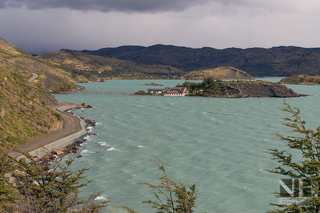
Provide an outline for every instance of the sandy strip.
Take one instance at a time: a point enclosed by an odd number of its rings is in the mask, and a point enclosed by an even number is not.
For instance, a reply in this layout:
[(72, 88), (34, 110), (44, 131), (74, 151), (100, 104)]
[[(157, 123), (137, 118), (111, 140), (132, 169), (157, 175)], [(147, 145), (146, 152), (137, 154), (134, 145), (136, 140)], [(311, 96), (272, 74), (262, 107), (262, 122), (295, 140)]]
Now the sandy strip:
[[(61, 103), (60, 106), (52, 107), (62, 116), (63, 122), (63, 127), (61, 132), (47, 136), (31, 142), (27, 144), (22, 145), (18, 147), (21, 150), (30, 154), (34, 156), (41, 157), (45, 155), (49, 150), (49, 152), (60, 147), (64, 147), (69, 144), (87, 134), (84, 121), (78, 117), (62, 112), (67, 109), (77, 108), (82, 106), (76, 104), (71, 104)], [(15, 152), (9, 152), (9, 156), (17, 158), (24, 156), (22, 154)]]

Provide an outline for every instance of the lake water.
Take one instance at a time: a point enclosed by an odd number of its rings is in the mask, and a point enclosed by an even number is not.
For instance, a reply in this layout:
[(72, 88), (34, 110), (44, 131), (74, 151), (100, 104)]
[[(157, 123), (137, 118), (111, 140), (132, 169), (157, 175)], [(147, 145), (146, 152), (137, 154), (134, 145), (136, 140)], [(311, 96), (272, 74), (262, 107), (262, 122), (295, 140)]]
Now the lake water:
[[(164, 162), (167, 173), (170, 179), (189, 185), (196, 183), (196, 189), (199, 194), (196, 201), (197, 205), (195, 212), (226, 213), (240, 212), (253, 213), (265, 212), (272, 209), (270, 202), (277, 203), (278, 199), (273, 197), (272, 193), (279, 190), (278, 181), (282, 176), (268, 173), (263, 169), (272, 169), (278, 165), (266, 151), (276, 148), (282, 150), (287, 149), (284, 142), (270, 134), (276, 132), (287, 135), (290, 129), (282, 125), (282, 118), (289, 115), (279, 110), (284, 101), (301, 109), (301, 117), (307, 121), (307, 127), (314, 129), (320, 125), (320, 112), (319, 108), (320, 98), (320, 86), (308, 86), (286, 85), (298, 93), (314, 95), (316, 97), (286, 98), (257, 98), (235, 99), (191, 97), (136, 96), (127, 94), (77, 94), (55, 95), (58, 101), (63, 102), (86, 103), (92, 105), (93, 109), (74, 110), (75, 114), (99, 122), (94, 131), (99, 135), (91, 137), (81, 148), (82, 158), (75, 159), (74, 168), (86, 167), (91, 169), (86, 172), (87, 180), (93, 179), (89, 186), (83, 189), (83, 194), (88, 195), (93, 192), (103, 191), (99, 199), (110, 197), (111, 203), (104, 211), (110, 212), (112, 208), (124, 205), (142, 213), (156, 212), (147, 204), (142, 204), (143, 200), (155, 199), (147, 186), (137, 185), (139, 181), (159, 184), (158, 178), (162, 176), (161, 171), (156, 168), (150, 160), (157, 156)], [(184, 81), (178, 80), (117, 80), (101, 83), (79, 84), (91, 91), (136, 91), (162, 87), (145, 86), (144, 84), (153, 82), (169, 86), (173, 86)], [(282, 78), (265, 78), (265, 80), (276, 82)]]

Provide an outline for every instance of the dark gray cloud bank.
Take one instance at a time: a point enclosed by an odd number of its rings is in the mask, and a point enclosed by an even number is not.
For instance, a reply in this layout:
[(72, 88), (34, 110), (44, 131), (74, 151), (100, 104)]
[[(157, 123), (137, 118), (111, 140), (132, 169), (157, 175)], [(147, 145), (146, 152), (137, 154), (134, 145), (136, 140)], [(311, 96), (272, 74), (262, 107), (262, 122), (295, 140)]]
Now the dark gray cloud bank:
[(320, 31), (319, 25), (320, 15), (320, 0), (0, 0), (0, 36), (29, 53), (38, 54), (49, 51), (56, 51), (60, 49), (97, 49), (105, 47), (113, 47), (125, 45), (137, 45), (148, 46), (156, 44), (167, 44), (197, 48), (205, 46), (221, 49), (231, 47), (245, 48), (250, 47), (294, 46), (313, 47), (320, 47), (319, 35)]
[(192, 6), (204, 4), (211, 0), (4, 0), (0, 2), (0, 8), (14, 8), (25, 7), (29, 9), (37, 9), (68, 8), (68, 9), (85, 11), (94, 10), (104, 12), (116, 11), (123, 12), (150, 12), (173, 11), (180, 11)]

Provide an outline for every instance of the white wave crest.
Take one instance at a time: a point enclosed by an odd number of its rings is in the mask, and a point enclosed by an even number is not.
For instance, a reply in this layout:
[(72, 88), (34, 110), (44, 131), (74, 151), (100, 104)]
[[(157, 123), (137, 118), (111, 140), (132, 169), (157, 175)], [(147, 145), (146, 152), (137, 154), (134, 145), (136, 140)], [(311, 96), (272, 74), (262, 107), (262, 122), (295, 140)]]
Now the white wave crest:
[(98, 142), (98, 144), (100, 144), (102, 146), (110, 146), (110, 143), (108, 142)]
[(140, 148), (145, 147), (140, 145), (138, 147)]
[(91, 136), (88, 135), (86, 136), (82, 139), (86, 139), (86, 141), (90, 141), (91, 140)]
[(114, 151), (112, 150), (120, 151), (116, 149), (112, 147), (112, 148), (107, 149), (106, 151)]
[(107, 200), (107, 198), (102, 195), (100, 195), (93, 200)]
[(86, 149), (85, 149), (80, 152), (83, 154), (88, 154), (95, 153)]

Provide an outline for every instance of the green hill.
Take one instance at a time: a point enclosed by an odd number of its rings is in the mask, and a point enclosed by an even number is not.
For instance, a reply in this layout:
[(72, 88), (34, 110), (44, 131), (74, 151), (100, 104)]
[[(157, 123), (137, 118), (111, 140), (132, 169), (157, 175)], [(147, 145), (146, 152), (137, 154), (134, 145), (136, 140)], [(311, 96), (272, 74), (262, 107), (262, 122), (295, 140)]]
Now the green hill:
[(181, 79), (192, 80), (201, 80), (206, 78), (221, 79), (255, 79), (247, 73), (238, 69), (231, 67), (217, 67), (219, 68), (208, 69), (204, 70), (194, 71), (188, 73), (182, 76)]
[[(6, 143), (22, 144), (52, 133), (60, 130), (62, 126), (61, 116), (46, 106), (57, 102), (54, 97), (48, 90), (67, 90), (78, 87), (74, 84), (70, 74), (60, 69), (50, 66), (19, 49), (0, 37), (0, 145)], [(27, 80), (32, 77), (34, 72), (40, 76), (31, 83)]]

